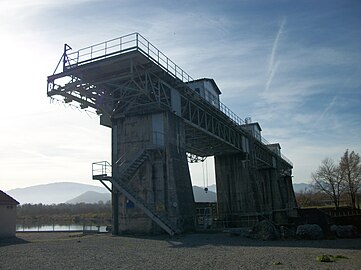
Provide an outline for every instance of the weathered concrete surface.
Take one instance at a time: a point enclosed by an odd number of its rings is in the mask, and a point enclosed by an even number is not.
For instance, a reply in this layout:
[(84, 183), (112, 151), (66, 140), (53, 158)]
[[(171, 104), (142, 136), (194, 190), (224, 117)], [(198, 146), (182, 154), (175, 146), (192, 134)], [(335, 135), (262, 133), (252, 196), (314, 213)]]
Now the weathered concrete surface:
[[(157, 215), (169, 221), (182, 232), (194, 229), (194, 213), (195, 209), (191, 182), (185, 149), (183, 121), (175, 115), (167, 112), (162, 113), (132, 116), (113, 120), (113, 141), (112, 145), (113, 165), (113, 177), (121, 177), (122, 171), (122, 164), (132, 163), (134, 157), (144, 150), (148, 157), (130, 179), (126, 179), (127, 184), (141, 199), (149, 208), (154, 209)], [(114, 223), (117, 233), (158, 233), (163, 230), (122, 194), (117, 194), (118, 200), (113, 207), (114, 212), (119, 209), (118, 214), (114, 213), (118, 218), (118, 229)]]
[[(280, 222), (287, 222), (288, 212), (297, 206), (292, 188), (291, 177), (283, 175), (277, 167), (273, 168), (261, 169), (255, 167), (246, 154), (238, 154), (215, 156), (215, 161), (218, 207), (220, 218), (228, 220), (241, 220), (242, 215), (254, 215), (258, 214), (269, 215), (270, 218), (276, 219)], [(242, 224), (235, 224), (232, 226), (242, 226)]]

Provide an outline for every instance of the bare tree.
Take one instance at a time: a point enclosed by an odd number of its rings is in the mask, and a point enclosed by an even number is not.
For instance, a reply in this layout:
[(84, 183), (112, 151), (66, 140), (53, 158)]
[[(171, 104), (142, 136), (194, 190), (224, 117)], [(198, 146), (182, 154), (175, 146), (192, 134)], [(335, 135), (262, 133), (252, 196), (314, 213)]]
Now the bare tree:
[(352, 151), (350, 154), (348, 148), (344, 154), (341, 158), (339, 166), (342, 176), (343, 183), (348, 194), (350, 198), (351, 207), (356, 208), (356, 199), (358, 191), (361, 187), (361, 170), (360, 155)]
[(313, 189), (306, 189), (295, 193), (295, 194), (297, 202), (297, 205), (302, 208), (303, 207), (315, 207), (324, 205), (325, 200), (327, 200), (328, 196), (323, 192), (317, 191)]
[(324, 193), (332, 200), (334, 204), (336, 209), (339, 208), (340, 198), (343, 191), (342, 181), (342, 177), (341, 172), (339, 168), (331, 158), (327, 158), (322, 161), (322, 163), (319, 167), (316, 172), (312, 173), (311, 178), (312, 176), (312, 185), (315, 190)]
[(307, 207), (312, 206), (312, 199), (313, 191), (307, 189), (300, 191), (296, 193), (295, 194), (296, 199), (298, 207)]

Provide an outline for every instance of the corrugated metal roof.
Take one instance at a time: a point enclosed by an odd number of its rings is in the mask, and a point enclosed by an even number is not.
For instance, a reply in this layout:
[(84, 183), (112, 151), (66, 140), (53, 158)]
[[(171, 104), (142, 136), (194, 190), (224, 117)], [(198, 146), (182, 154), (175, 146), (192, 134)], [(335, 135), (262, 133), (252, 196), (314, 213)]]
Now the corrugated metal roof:
[(16, 205), (20, 203), (13, 198), (4, 192), (0, 190), (0, 205)]

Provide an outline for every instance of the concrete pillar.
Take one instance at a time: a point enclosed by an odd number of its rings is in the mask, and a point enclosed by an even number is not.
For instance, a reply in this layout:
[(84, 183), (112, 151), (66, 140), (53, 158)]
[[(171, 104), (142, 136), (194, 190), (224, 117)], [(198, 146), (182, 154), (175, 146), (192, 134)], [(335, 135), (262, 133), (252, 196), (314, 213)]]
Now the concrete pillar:
[(258, 211), (260, 208), (260, 200), (258, 187), (255, 181), (256, 177), (255, 173), (252, 169), (248, 160), (246, 160), (244, 154), (233, 154), (231, 155), (215, 156), (216, 183), (217, 187), (217, 194), (218, 210), (220, 215), (224, 220), (228, 216), (245, 214)]
[[(184, 126), (183, 120), (169, 112), (129, 116), (123, 118), (113, 119), (113, 134), (112, 153), (113, 177), (120, 177), (122, 173), (122, 166), (133, 161), (135, 156), (146, 149), (148, 157), (136, 171), (132, 178), (125, 180), (130, 188), (140, 197), (142, 202), (155, 212), (160, 217), (167, 220), (181, 231), (194, 230), (195, 208), (191, 180), (186, 156)], [(117, 195), (118, 203), (115, 199), (113, 203), (118, 205), (118, 221), (114, 220), (118, 224), (117, 233), (159, 233), (164, 231), (156, 224), (140, 209), (135, 206), (133, 202), (128, 199), (122, 194)], [(113, 204), (114, 213), (116, 208)]]
[[(261, 214), (271, 218), (273, 210), (283, 210), (296, 205), (293, 193), (291, 181), (283, 176), (277, 168), (255, 168), (244, 154), (232, 154), (228, 155), (215, 156), (216, 179), (218, 208), (220, 218), (228, 220), (240, 220), (240, 216)], [(234, 226), (241, 225), (234, 223)]]
[[(118, 206), (119, 202), (118, 197), (119, 196), (117, 188), (116, 190), (113, 184), (112, 186), (112, 234), (114, 235), (118, 235), (119, 229), (119, 218), (118, 220), (119, 212)], [(118, 155), (116, 151), (118, 143), (117, 135), (118, 131), (117, 121), (113, 121), (112, 126), (112, 134), (111, 132), (112, 140), (111, 139), (112, 147), (112, 160), (111, 162), (113, 166), (117, 160)], [(113, 170), (113, 177), (117, 178), (119, 176), (117, 175), (118, 171), (117, 170)]]

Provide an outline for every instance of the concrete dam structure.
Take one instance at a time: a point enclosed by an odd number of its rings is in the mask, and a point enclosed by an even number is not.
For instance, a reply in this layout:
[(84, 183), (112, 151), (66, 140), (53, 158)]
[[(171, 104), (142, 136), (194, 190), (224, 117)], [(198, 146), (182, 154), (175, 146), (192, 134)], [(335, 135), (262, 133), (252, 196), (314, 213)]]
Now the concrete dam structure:
[(68, 45), (64, 45), (64, 52), (53, 74), (49, 76), (47, 93), (49, 97), (59, 96), (65, 103), (77, 104), (81, 109), (92, 108), (99, 116), (101, 125), (112, 129), (112, 161), (93, 162), (93, 179), (98, 180), (112, 193), (113, 234), (132, 233), (159, 233), (165, 231), (171, 235), (178, 233), (195, 230), (197, 226), (197, 217), (188, 162), (202, 162), (207, 157), (214, 155), (217, 192), (217, 215), (214, 219), (226, 226), (242, 226), (245, 219), (262, 217), (281, 223), (286, 223), (289, 218), (295, 215), (296, 204), (291, 178), (293, 165), (282, 153), (279, 143), (270, 144), (262, 137), (260, 124), (242, 120), (220, 101), (221, 92), (214, 80), (210, 78), (194, 79), (138, 33), (128, 35), (74, 51)]

